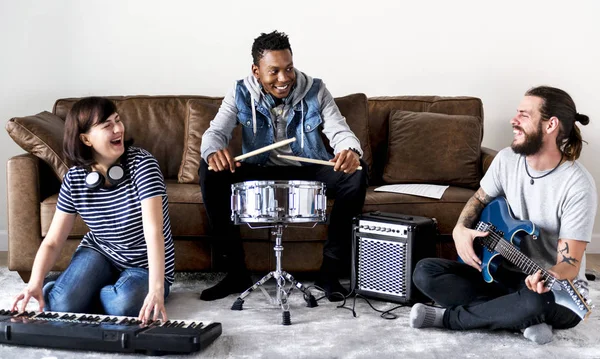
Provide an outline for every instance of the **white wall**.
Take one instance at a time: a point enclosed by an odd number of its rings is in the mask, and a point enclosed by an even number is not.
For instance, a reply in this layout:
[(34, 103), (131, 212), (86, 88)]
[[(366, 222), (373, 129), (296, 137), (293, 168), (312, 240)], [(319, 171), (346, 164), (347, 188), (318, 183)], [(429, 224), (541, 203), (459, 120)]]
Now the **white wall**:
[[(581, 130), (588, 143), (580, 159), (600, 185), (600, 163), (592, 155), (600, 150), (600, 108), (595, 98), (600, 80), (600, 27), (597, 19), (600, 9), (599, 1), (431, 1), (241, 1), (136, 1), (0, 0), (0, 119), (5, 122), (11, 117), (28, 115), (51, 109), (56, 98), (91, 95), (178, 94), (224, 95), (234, 81), (250, 72), (250, 44), (259, 33), (276, 29), (289, 33), (297, 67), (313, 76), (323, 78), (335, 97), (361, 91), (369, 95), (467, 95), (481, 97), (485, 111), (485, 146), (498, 149), (510, 144), (512, 133), (508, 123), (525, 90), (534, 85), (547, 84), (565, 89), (572, 95), (580, 112), (590, 115), (590, 124)], [(4, 131), (0, 131), (0, 231), (6, 230), (6, 160), (22, 151)], [(600, 221), (596, 218), (595, 238), (600, 235)], [(596, 242), (591, 249), (600, 253), (600, 243)]]

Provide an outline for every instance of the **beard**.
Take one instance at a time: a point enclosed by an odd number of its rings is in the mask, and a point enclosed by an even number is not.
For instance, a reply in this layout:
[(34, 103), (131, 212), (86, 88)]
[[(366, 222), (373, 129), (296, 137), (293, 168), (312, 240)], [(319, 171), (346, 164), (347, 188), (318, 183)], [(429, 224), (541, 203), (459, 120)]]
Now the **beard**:
[(523, 129), (519, 127), (515, 127), (519, 130), (524, 134), (524, 142), (520, 144), (516, 144), (514, 141), (511, 145), (512, 150), (517, 154), (528, 156), (536, 154), (542, 147), (543, 143), (542, 121), (540, 121), (536, 132), (530, 134), (523, 131)]

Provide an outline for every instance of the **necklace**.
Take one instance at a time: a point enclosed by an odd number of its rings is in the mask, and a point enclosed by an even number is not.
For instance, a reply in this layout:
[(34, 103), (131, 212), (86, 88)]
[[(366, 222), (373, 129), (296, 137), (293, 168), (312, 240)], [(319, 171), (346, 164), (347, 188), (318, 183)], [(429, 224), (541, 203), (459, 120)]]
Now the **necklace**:
[(527, 175), (530, 177), (530, 184), (533, 185), (535, 179), (540, 179), (549, 175), (555, 171), (560, 165), (563, 159), (564, 153), (562, 153), (561, 156), (561, 158), (556, 166), (551, 170), (545, 174), (540, 176), (534, 177), (529, 173), (526, 157), (524, 161)]

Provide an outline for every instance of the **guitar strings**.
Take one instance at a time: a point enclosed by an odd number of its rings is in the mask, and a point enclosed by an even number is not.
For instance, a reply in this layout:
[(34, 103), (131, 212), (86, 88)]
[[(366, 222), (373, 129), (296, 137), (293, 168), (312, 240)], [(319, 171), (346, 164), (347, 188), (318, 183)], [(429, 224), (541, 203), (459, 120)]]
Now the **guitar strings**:
[[(530, 268), (531, 265), (527, 265), (527, 269), (531, 270), (533, 269), (534, 271), (526, 274), (533, 274), (540, 269), (543, 279), (546, 280), (551, 278), (555, 280), (557, 279), (544, 269), (542, 268), (520, 251), (511, 243), (503, 237), (493, 231), (488, 229), (489, 235), (493, 238), (492, 249), (497, 251), (501, 253), (506, 259), (510, 261), (512, 254), (512, 259), (527, 263), (528, 262), (534, 266), (533, 268)], [(499, 244), (504, 252), (511, 252), (506, 254), (496, 249)], [(482, 237), (482, 240), (485, 240), (485, 237)]]

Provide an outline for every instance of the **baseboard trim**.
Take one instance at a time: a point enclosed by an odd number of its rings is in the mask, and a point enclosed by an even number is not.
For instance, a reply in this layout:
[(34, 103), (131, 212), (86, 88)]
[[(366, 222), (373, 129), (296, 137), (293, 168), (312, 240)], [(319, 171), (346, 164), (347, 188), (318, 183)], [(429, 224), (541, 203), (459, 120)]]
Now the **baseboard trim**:
[(7, 251), (8, 249), (8, 235), (6, 230), (0, 230), (0, 251)]
[(599, 254), (600, 252), (600, 234), (592, 234), (591, 242), (588, 245), (586, 249), (586, 253), (592, 253)]

